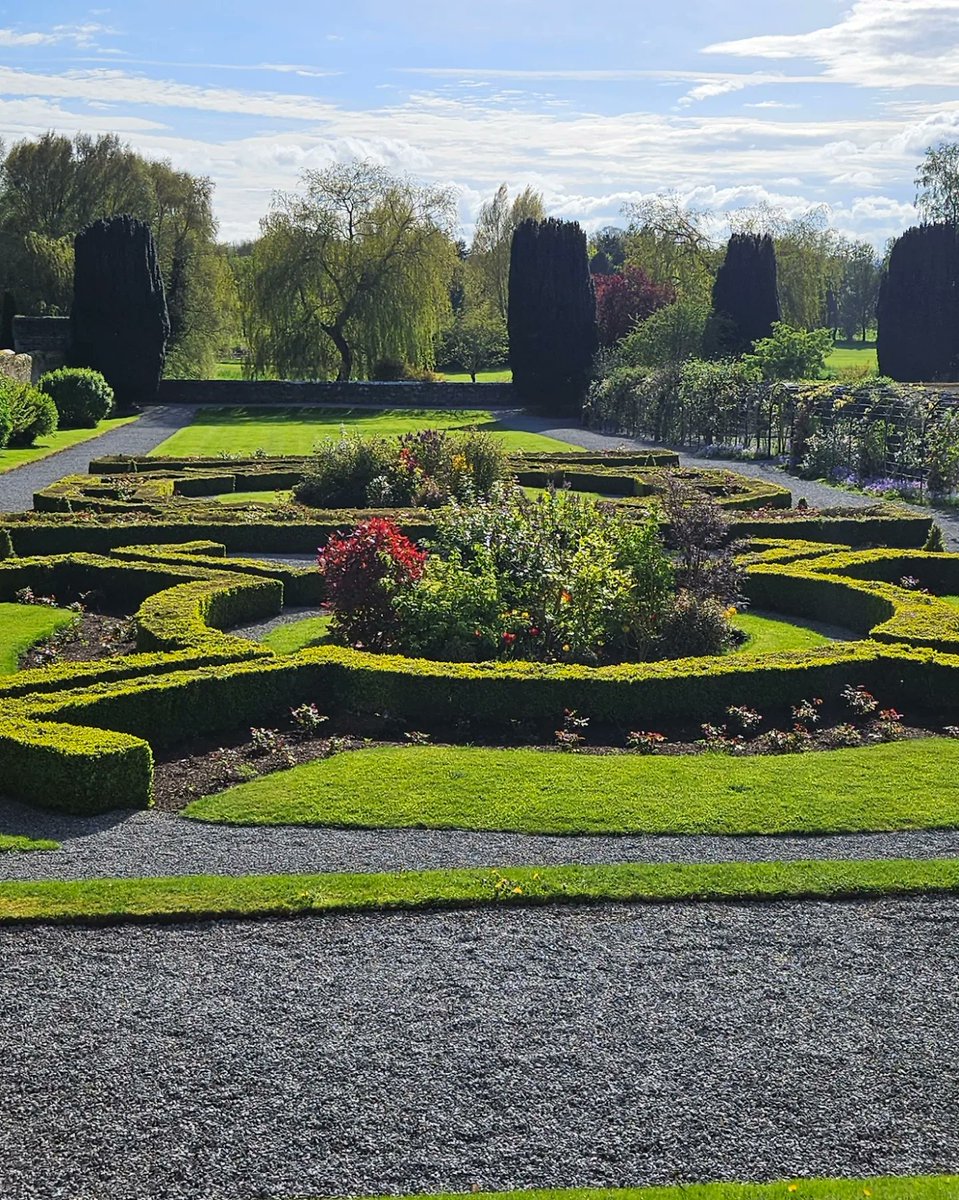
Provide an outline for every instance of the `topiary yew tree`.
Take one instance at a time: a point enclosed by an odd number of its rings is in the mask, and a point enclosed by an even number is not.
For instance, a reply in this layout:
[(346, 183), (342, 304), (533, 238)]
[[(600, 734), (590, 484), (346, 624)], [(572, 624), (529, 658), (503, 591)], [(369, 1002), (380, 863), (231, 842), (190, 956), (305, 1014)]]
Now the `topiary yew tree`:
[(589, 383), (593, 357), (598, 347), (594, 288), (588, 264), (586, 236), (578, 223), (551, 219), (522, 221), (513, 235), (510, 260), (508, 315), (509, 358), (515, 387), (524, 401), (564, 412), (579, 412)]
[(75, 237), (74, 299), (72, 313), (72, 357), (75, 365), (90, 367), (100, 372), (112, 387), (118, 407), (125, 408), (155, 398), (163, 368), (170, 325), (155, 244), (148, 225), (126, 214), (90, 223)]
[(771, 336), (773, 324), (780, 320), (775, 250), (772, 238), (768, 235), (736, 233), (729, 239), (725, 259), (717, 274), (712, 291), (712, 313), (708, 338), (712, 349), (718, 354), (737, 356), (751, 349), (753, 342)]
[(880, 373), (898, 381), (954, 381), (959, 379), (959, 228), (952, 224), (940, 223), (909, 228), (894, 244), (879, 290), (877, 347)]

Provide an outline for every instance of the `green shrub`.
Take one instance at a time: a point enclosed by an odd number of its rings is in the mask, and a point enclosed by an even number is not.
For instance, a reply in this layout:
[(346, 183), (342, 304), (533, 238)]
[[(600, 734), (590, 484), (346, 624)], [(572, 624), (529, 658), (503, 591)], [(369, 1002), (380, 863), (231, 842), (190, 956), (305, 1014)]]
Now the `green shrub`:
[(8, 403), (11, 422), (8, 445), (22, 447), (32, 446), (37, 438), (51, 434), (58, 428), (58, 412), (53, 399), (43, 391), (28, 384), (0, 376), (0, 396)]
[(13, 419), (11, 409), (10, 389), (5, 386), (0, 386), (0, 450), (8, 445), (13, 428)]
[(93, 428), (112, 411), (114, 398), (112, 388), (98, 371), (88, 368), (61, 368), (42, 375), (38, 383), (40, 390), (51, 396), (56, 406), (61, 428)]
[(795, 380), (818, 379), (824, 370), (826, 357), (832, 349), (832, 333), (829, 329), (807, 330), (795, 328), (784, 322), (778, 321), (773, 323), (771, 335), (755, 342), (752, 353), (744, 356), (744, 361), (757, 369), (765, 380)]

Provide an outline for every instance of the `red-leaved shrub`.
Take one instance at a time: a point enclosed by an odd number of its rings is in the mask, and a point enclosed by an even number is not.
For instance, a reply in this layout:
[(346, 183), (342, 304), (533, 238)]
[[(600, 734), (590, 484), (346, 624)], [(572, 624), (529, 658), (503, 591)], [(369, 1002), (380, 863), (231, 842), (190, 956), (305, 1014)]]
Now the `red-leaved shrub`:
[(370, 648), (383, 649), (391, 646), (397, 620), (390, 599), (397, 589), (416, 581), (421, 577), (426, 556), (392, 521), (384, 518), (372, 518), (359, 524), (346, 536), (333, 535), (319, 554), (318, 565), (326, 580), (327, 596), (334, 610), (333, 624), (346, 640)]

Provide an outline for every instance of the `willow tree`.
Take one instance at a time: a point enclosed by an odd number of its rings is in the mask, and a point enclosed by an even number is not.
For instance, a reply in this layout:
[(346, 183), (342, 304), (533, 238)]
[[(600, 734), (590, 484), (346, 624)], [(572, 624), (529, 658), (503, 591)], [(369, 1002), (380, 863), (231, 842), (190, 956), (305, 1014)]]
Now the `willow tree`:
[(432, 366), (437, 336), (449, 319), (449, 285), (455, 265), (455, 247), (451, 236), (455, 211), (451, 193), (394, 176), (367, 162), (354, 162), (304, 174), (302, 192), (277, 195), (271, 212), (261, 223), (262, 233), (253, 253), (251, 333), (254, 371), (262, 375), (272, 366), (281, 376), (307, 378), (367, 376), (378, 359), (397, 358), (423, 366)]

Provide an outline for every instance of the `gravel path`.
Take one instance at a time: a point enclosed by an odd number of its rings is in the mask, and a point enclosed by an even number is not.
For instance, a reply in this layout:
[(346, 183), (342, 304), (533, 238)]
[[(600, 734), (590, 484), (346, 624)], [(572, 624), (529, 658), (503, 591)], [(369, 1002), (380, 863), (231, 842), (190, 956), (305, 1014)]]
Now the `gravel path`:
[(51, 838), (62, 843), (59, 852), (0, 853), (0, 879), (69, 879), (204, 874), (228, 875), (346, 871), (368, 872), (449, 867), (647, 862), (696, 862), (959, 857), (959, 830), (814, 836), (556, 836), (452, 830), (398, 829), (356, 830), (301, 827), (243, 827), (200, 823), (170, 814), (137, 811), (82, 818), (37, 812), (8, 800), (0, 803), (0, 828), (4, 833)]
[(19, 512), (33, 509), (33, 494), (67, 475), (86, 473), (91, 458), (109, 455), (145, 455), (191, 421), (195, 412), (195, 405), (152, 407), (134, 422), (37, 461), (0, 474), (0, 512)]
[(268, 1197), (630, 1185), (696, 1180), (959, 1171), (959, 1075), (959, 992), (948, 984), (959, 972), (959, 899), (942, 897), (825, 904), (685, 905), (337, 916), (288, 922), (95, 929), (49, 927), (0, 931), (5, 986), (0, 996), (0, 1102), (10, 1118), (0, 1123), (0, 1192), (19, 1200)]
[[(800, 497), (813, 507), (845, 506), (855, 508), (866, 507), (876, 503), (876, 499), (816, 481), (802, 480), (768, 463), (729, 461), (701, 457), (693, 453), (679, 451), (680, 465), (691, 467), (723, 467), (743, 475), (764, 479), (788, 488), (792, 492), (794, 504)], [(556, 418), (539, 417), (516, 412), (504, 414), (501, 419), (504, 427), (540, 434), (593, 451), (611, 450), (624, 448), (641, 450), (655, 448), (656, 444), (639, 439), (599, 433), (558, 422)], [(959, 513), (949, 508), (930, 507), (936, 521), (942, 527), (946, 549), (959, 552)]]

